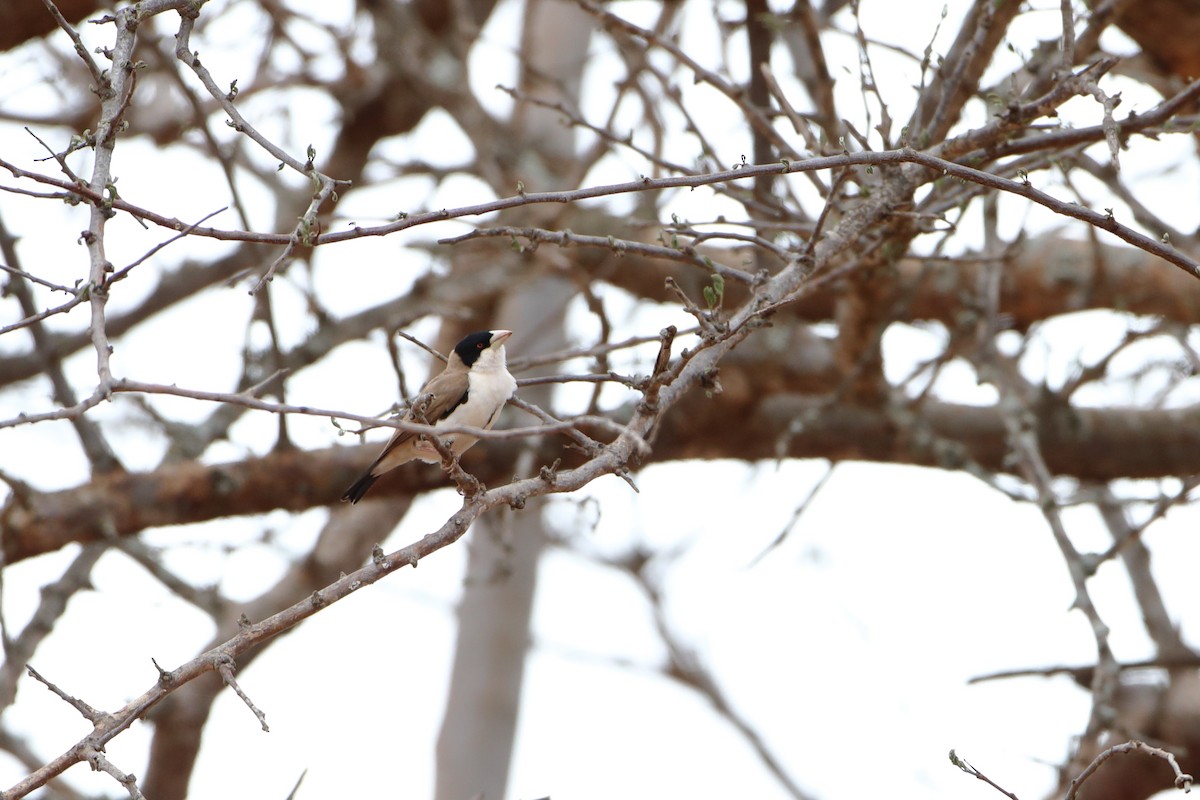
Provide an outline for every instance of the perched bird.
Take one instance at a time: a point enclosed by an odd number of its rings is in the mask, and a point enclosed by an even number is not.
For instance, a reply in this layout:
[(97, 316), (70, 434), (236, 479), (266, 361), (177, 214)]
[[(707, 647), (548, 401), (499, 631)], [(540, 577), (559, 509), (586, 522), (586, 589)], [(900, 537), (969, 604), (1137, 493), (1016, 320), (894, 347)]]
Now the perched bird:
[[(507, 330), (471, 332), (456, 345), (443, 372), (432, 379), (422, 389), (414, 405), (403, 419), (410, 422), (427, 422), (438, 428), (463, 426), (490, 429), (496, 421), (502, 408), (516, 390), (516, 381), (507, 369), (504, 343), (513, 333)], [(342, 500), (357, 503), (381, 475), (416, 458), (432, 464), (442, 459), (434, 445), (417, 433), (397, 429), (381, 453), (368, 469), (342, 496)], [(457, 457), (477, 442), (477, 438), (458, 432), (441, 437)]]

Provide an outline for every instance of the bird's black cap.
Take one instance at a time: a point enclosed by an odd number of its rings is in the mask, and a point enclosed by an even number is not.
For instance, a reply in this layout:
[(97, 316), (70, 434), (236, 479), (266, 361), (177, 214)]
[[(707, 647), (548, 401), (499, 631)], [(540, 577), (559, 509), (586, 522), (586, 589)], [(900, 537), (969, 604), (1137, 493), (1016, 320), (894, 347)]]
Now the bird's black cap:
[(486, 330), (472, 333), (467, 335), (455, 346), (454, 350), (465, 365), (469, 367), (473, 365), (481, 353), (491, 345), (494, 332)]

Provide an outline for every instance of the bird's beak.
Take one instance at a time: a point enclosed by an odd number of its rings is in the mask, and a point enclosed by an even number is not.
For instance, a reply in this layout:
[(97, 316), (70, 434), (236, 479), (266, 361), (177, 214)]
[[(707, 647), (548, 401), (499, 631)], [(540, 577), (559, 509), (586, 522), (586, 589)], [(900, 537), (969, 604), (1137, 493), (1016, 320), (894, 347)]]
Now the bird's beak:
[(509, 330), (500, 329), (491, 331), (492, 337), (491, 345), (501, 344), (514, 334)]

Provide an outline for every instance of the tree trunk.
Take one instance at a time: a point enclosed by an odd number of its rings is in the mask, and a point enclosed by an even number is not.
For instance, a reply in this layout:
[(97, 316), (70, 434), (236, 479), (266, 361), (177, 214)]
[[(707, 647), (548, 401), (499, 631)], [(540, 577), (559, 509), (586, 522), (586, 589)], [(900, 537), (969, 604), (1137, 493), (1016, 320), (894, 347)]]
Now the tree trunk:
[[(459, 800), (476, 797), (498, 800), (505, 796), (515, 739), (539, 557), (546, 540), (542, 516), (544, 504), (534, 500), (522, 511), (479, 521), (470, 540), (467, 575), (458, 612), (456, 652), (446, 711), (437, 746), (436, 800)], [(522, 48), (528, 59), (522, 69), (521, 90), (531, 95), (575, 108), (592, 25), (591, 20), (572, 4), (557, 0), (528, 0), (523, 40), (537, 45)], [(497, 314), (497, 326), (516, 330), (512, 349), (524, 356), (556, 351), (567, 345), (565, 311), (578, 287), (558, 277), (537, 277), (508, 291)], [(560, 123), (558, 114), (536, 106), (519, 105), (514, 115), (514, 127), (522, 134), (516, 179), (533, 188), (572, 185), (576, 181), (573, 131)], [(549, 388), (535, 387), (521, 393), (524, 398), (545, 408), (551, 396)], [(543, 259), (536, 255), (529, 257), (531, 270)], [(544, 218), (549, 208), (531, 212)]]

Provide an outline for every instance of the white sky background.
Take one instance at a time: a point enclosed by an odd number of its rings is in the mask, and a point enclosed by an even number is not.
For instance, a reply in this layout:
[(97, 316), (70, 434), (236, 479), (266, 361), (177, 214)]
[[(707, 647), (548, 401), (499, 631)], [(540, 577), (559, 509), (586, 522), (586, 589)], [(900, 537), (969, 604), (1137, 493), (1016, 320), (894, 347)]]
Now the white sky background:
[[(671, 622), (708, 661), (737, 708), (756, 726), (797, 783), (816, 797), (986, 797), (995, 792), (949, 765), (950, 747), (1020, 797), (1041, 797), (1088, 712), (1088, 697), (1065, 679), (1027, 679), (967, 687), (970, 676), (1006, 668), (1093, 661), (1093, 644), (1058, 552), (1036, 508), (1014, 503), (965, 475), (879, 465), (842, 464), (780, 548), (755, 563), (823, 472), (823, 464), (788, 461), (781, 464), (694, 463), (644, 469), (636, 497), (618, 480), (604, 479), (573, 496), (554, 498), (552, 521), (584, 550), (616, 552), (636, 540), (664, 549), (684, 545), (680, 559), (663, 565)], [(228, 692), (217, 702), (193, 785), (193, 796), (283, 797), (306, 769), (300, 800), (338, 796), (429, 797), (465, 551), (461, 543), (324, 611), (273, 645), (239, 676), (242, 686), (268, 715), (269, 735)], [(627, 579), (570, 552), (554, 551), (543, 561), (511, 797), (783, 797), (737, 734), (696, 695), (654, 673), (663, 656), (644, 603)], [(93, 705), (113, 710), (156, 679), (150, 658), (169, 668), (193, 656), (213, 633), (207, 621), (118, 554), (109, 553), (33, 663), (45, 676)], [(241, 291), (220, 289), (117, 341), (116, 374), (221, 391), (233, 386), (249, 303)], [(320, 509), (149, 532), (146, 540), (169, 547), (168, 564), (199, 584), (216, 581), (234, 597), (253, 597), (313, 542), (327, 512)], [(428, 267), (431, 258), (405, 246), (466, 229), (460, 222), (318, 250), (313, 287), (334, 314), (347, 314), (379, 299), (361, 287), (383, 282), (397, 292)], [(227, 189), (185, 148), (158, 149), (133, 139), (118, 144), (116, 169), (123, 195), (186, 220), (223, 205)], [(396, 399), (379, 338), (290, 380), (293, 402), (376, 414)], [(86, 273), (86, 256), (70, 233), (83, 229), (81, 210), (0, 195), (0, 210), (9, 229), (26, 232), (21, 257), (44, 278), (69, 284)], [(0, 431), (0, 467), (44, 490), (70, 487), (88, 478), (72, 429), (61, 423)], [(463, 205), (489, 199), (476, 181), (384, 181), (350, 193), (338, 214), (365, 225), (411, 208)], [(1116, 315), (1086, 314), (1053, 323), (1042, 334), (1054, 350), (1031, 348), (1026, 367), (1056, 383), (1076, 359), (1099, 355), (1127, 326)], [(1146, 535), (1169, 609), (1194, 607), (1195, 513), (1176, 509)], [(26, 680), (6, 718), (48, 759), (75, 743), (89, 726), (40, 686)], [(514, 83), (519, 2), (498, 9), (474, 57), (473, 89), (500, 112), (509, 102), (493, 85)], [(289, 96), (286, 125), (266, 98), (247, 101), (247, 115), (292, 153), (328, 149), (331, 106)], [(1151, 655), (1123, 572), (1110, 562), (1091, 583), (1120, 660)], [(921, 51), (941, 16), (942, 2), (862, 1), (867, 34)], [(7, 623), (18, 631), (36, 605), (38, 588), (57, 577), (75, 553), (73, 548), (7, 569), (3, 600)], [(1198, 185), (1183, 137), (1126, 153), (1122, 167), (1148, 185)], [(435, 112), (414, 136), (392, 141), (381, 153), (451, 165), (468, 160), (466, 138)], [(98, 418), (125, 422), (115, 439), (122, 459), (131, 469), (152, 469), (166, 447), (124, 403), (98, 408)], [(252, 15), (230, 15), (203, 45), (206, 64), (231, 78), (256, 55), (244, 46)], [(425, 496), (384, 547), (397, 548), (439, 525), (460, 501), (451, 491)], [(212, 448), (205, 460), (230, 460), (271, 447), (275, 419), (251, 413), (237, 425), (235, 444)], [(639, 310), (615, 292), (606, 293), (619, 338), (684, 318), (673, 310)], [(917, 66), (877, 50), (881, 90), (904, 119)], [(940, 349), (939, 332), (901, 327), (885, 340), (890, 364), (905, 366)], [(27, 48), (24, 65), (4, 57), (3, 104), (52, 102), (19, 78), (36, 72), (36, 48)], [(161, 237), (119, 217), (110, 224), (109, 254), (120, 266)], [(144, 775), (149, 728), (139, 723), (112, 743), (107, 754), (121, 769)], [(0, 418), (49, 407), (44, 381), (0, 394)], [(0, 153), (27, 167), (44, 154), (20, 126), (0, 125)], [(1066, 514), (1076, 544), (1086, 551), (1107, 545), (1102, 525), (1089, 510)], [(670, 208), (684, 218), (711, 218), (722, 209), (709, 192), (680, 192)], [(275, 308), (304, 320), (299, 270), (275, 283)], [(304, 447), (337, 441), (326, 420), (292, 417), (290, 432)], [(1017, 198), (1003, 198), (1001, 223), (1043, 227), (1056, 222)], [(128, 308), (154, 286), (155, 272), (145, 268), (120, 285), (109, 308)], [(1020, 23), (1026, 46), (1057, 31), (1057, 2)], [(939, 387), (948, 397), (989, 401), (965, 371), (949, 371)], [(163, 252), (161, 268), (221, 251), (221, 243), (193, 241)], [(625, 156), (593, 171), (589, 184), (626, 180), (642, 166)], [(67, 775), (86, 791), (119, 794), (112, 780), (76, 766)], [(212, 410), (190, 400), (154, 400), (163, 413), (196, 420)], [(1155, 211), (1182, 228), (1194, 223), (1196, 207), (1165, 199)], [(68, 373), (80, 388), (94, 383), (94, 359), (86, 353), (68, 361)], [(244, 181), (257, 229), (271, 227), (270, 202)], [(934, 50), (945, 53), (966, 4), (953, 1)], [(825, 42), (840, 64), (856, 65), (849, 38), (830, 35)], [(840, 108), (861, 109), (857, 75), (842, 80)], [(1100, 119), (1099, 106), (1076, 100), (1070, 109), (1089, 125)], [(1127, 93), (1125, 108), (1148, 108), (1155, 100), (1116, 80)], [(186, 193), (159, 177), (193, 164)], [(729, 157), (750, 149), (744, 132), (730, 124)], [(0, 786), (9, 786), (25, 773), (0, 757)], [(313, 13), (347, 15), (349, 5), (309, 1)], [(576, 309), (580, 342), (594, 335), (593, 321)], [(46, 127), (37, 132), (59, 149), (70, 133)], [(18, 333), (0, 341), (3, 353), (27, 348)], [(291, 343), (303, 338), (308, 321), (281, 330)], [(685, 28), (684, 49), (704, 36), (706, 27)], [(627, 2), (619, 10), (637, 19), (649, 6)], [(694, 146), (667, 155), (686, 164)], [(603, 60), (590, 79), (602, 88)], [(238, 324), (211, 325), (217, 312)], [(413, 376), (423, 362), (409, 348)], [(509, 351), (522, 352), (519, 330)]]

